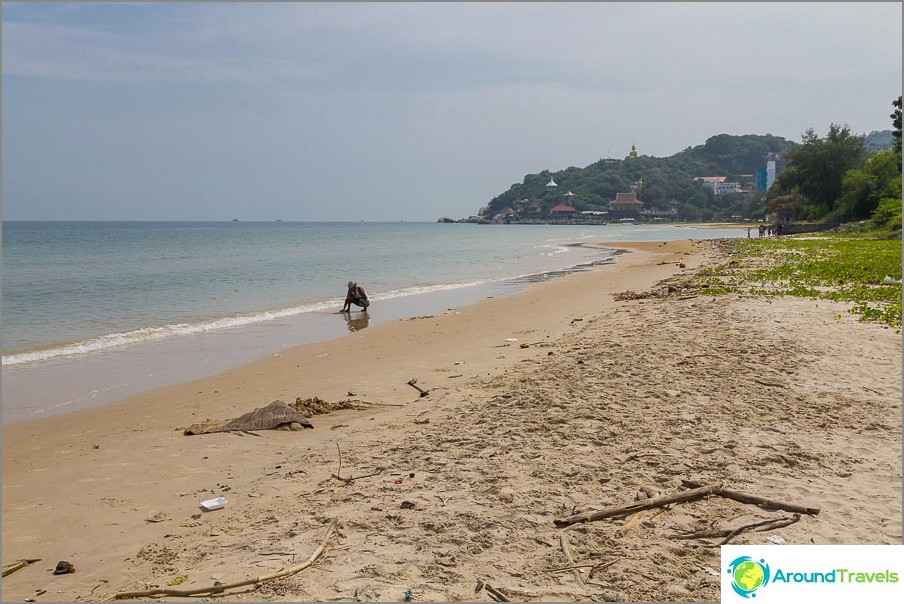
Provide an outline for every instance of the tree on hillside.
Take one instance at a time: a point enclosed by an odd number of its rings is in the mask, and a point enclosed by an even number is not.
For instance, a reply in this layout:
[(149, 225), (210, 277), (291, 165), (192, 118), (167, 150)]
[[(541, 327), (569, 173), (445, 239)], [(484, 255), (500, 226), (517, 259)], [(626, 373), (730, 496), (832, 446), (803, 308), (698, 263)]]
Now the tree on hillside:
[(858, 220), (868, 218), (885, 198), (897, 198), (900, 205), (901, 186), (900, 155), (890, 150), (883, 150), (872, 154), (862, 167), (849, 170), (844, 176), (842, 183), (843, 194), (834, 213), (843, 220)]
[[(893, 128), (894, 146), (889, 157), (872, 158), (868, 164), (871, 175), (884, 174), (884, 179), (877, 178), (879, 182), (876, 187), (880, 191), (870, 190), (874, 198), (879, 198), (872, 213), (872, 221), (876, 227), (888, 229), (894, 231), (901, 231), (902, 225), (902, 97), (900, 96), (892, 102), (895, 109), (890, 116), (893, 121)], [(893, 173), (888, 165), (891, 161), (895, 164), (897, 174)]]
[(893, 121), (893, 126), (894, 150), (900, 158), (902, 151), (902, 97), (900, 96), (895, 100), (893, 102), (894, 111), (890, 116)]
[(784, 196), (797, 200), (796, 206), (786, 209), (790, 218), (818, 220), (828, 217), (834, 212), (843, 191), (842, 181), (846, 172), (861, 165), (865, 157), (864, 137), (852, 134), (848, 125), (831, 124), (826, 138), (820, 138), (812, 128), (804, 132), (802, 145), (792, 149), (784, 156), (788, 164), (778, 177), (769, 198)]

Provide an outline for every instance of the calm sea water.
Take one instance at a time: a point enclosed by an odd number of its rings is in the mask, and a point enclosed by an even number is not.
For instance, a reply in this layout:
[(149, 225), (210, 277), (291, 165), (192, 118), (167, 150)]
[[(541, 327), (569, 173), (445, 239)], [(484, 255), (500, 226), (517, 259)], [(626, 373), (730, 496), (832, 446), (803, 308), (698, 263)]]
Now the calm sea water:
[[(154, 368), (157, 379), (139, 387), (135, 378), (124, 378), (116, 365), (160, 342), (183, 347), (190, 355), (217, 333), (215, 349), (241, 348), (241, 338), (224, 337), (252, 330), (265, 341), (268, 326), (284, 325), (287, 320), (306, 318), (292, 333), (292, 344), (337, 336), (342, 332), (322, 330), (326, 316), (340, 308), (348, 279), (360, 282), (374, 301), (370, 315), (389, 319), (407, 311), (416, 314), (423, 309), (417, 300), (438, 299), (435, 294), (457, 292), (456, 302), (475, 301), (490, 291), (498, 293), (537, 278), (612, 259), (610, 252), (579, 246), (586, 242), (695, 239), (740, 236), (740, 230), (703, 230), (664, 226), (622, 225), (594, 226), (504, 226), (420, 223), (337, 223), (3, 222), (2, 341), (4, 422), (11, 418), (11, 408), (29, 408), (40, 414), (87, 398), (96, 404), (175, 380), (188, 379), (223, 368), (208, 362), (189, 375), (161, 366)], [(71, 371), (84, 381), (90, 363), (84, 397), (71, 394)], [(268, 354), (273, 346), (256, 345), (255, 351), (233, 359), (232, 364)], [(110, 387), (103, 376), (116, 374), (133, 385), (127, 389)], [(59, 395), (42, 394), (42, 383), (58, 384)]]

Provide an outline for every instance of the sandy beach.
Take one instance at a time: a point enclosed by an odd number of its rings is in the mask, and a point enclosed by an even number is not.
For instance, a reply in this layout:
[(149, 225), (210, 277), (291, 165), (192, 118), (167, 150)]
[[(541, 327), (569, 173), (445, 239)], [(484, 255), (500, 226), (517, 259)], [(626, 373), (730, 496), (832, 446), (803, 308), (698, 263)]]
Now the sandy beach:
[[(786, 527), (739, 533), (731, 543), (901, 544), (901, 335), (879, 325), (859, 323), (843, 304), (786, 298), (771, 300), (733, 296), (622, 297), (616, 293), (649, 291), (718, 259), (718, 249), (706, 241), (626, 244), (616, 263), (542, 283), (518, 293), (427, 316), (377, 325), (342, 338), (300, 347), (213, 377), (136, 396), (107, 406), (2, 428), (2, 562), (41, 559), (2, 579), (3, 601), (97, 601), (121, 592), (160, 588), (188, 590), (260, 577), (297, 566), (315, 553), (334, 519), (336, 526), (313, 565), (293, 575), (213, 595), (161, 597), (165, 601), (402, 601), (409, 589), (413, 601), (491, 601), (493, 588), (513, 601), (717, 601), (720, 593), (718, 537), (677, 538), (701, 531), (726, 531), (764, 521), (789, 521)], [(291, 402), (315, 397), (343, 408), (309, 417), (315, 429), (183, 435), (192, 423), (235, 418), (276, 400)], [(770, 510), (719, 495), (559, 529), (555, 522), (573, 514), (678, 493), (695, 482), (819, 510), (817, 515)], [(229, 503), (221, 510), (202, 512), (198, 503), (222, 495)], [(74, 564), (75, 573), (53, 575), (59, 560)]]

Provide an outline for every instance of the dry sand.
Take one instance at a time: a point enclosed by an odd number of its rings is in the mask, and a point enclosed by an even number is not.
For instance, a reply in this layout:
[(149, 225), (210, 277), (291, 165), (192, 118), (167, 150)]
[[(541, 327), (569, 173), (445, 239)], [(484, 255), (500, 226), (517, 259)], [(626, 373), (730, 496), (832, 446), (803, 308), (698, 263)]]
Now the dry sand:
[[(188, 576), (176, 589), (189, 589), (259, 577), (298, 565), (314, 552), (333, 518), (338, 527), (314, 566), (288, 577), (199, 599), (235, 601), (400, 601), (410, 588), (413, 601), (491, 600), (478, 581), (487, 582), (514, 600), (718, 601), (719, 553), (719, 538), (679, 540), (675, 534), (738, 526), (791, 515), (716, 497), (558, 530), (552, 521), (575, 512), (631, 503), (640, 491), (676, 494), (687, 479), (821, 510), (785, 528), (738, 534), (731, 543), (901, 544), (901, 338), (894, 330), (856, 322), (843, 305), (794, 299), (680, 297), (616, 300), (613, 293), (649, 290), (660, 280), (693, 270), (718, 256), (713, 246), (700, 241), (618, 245), (632, 249), (616, 263), (535, 286), (523, 292), (430, 316), (376, 326), (337, 340), (307, 345), (208, 379), (156, 391), (105, 407), (3, 428), (3, 564), (27, 557), (41, 560), (3, 579), (3, 600), (96, 601), (120, 591), (148, 589)], [(353, 400), (355, 408), (312, 416), (313, 430), (183, 436), (183, 428), (206, 419), (231, 419), (275, 400), (315, 397), (331, 402)], [(223, 510), (200, 512), (198, 502), (219, 495), (230, 501)], [(51, 571), (60, 559), (74, 564), (76, 573), (54, 576)], [(412, 378), (430, 393), (424, 398), (407, 381)], [(163, 521), (146, 520), (155, 510)]]

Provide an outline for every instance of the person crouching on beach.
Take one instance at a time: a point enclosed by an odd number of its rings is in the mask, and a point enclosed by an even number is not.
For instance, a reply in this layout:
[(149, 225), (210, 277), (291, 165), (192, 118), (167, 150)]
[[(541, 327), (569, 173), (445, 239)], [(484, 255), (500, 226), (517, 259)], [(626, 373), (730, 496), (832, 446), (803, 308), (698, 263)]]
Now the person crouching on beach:
[(342, 310), (339, 312), (350, 312), (352, 303), (362, 308), (362, 312), (366, 312), (367, 309), (370, 303), (365, 290), (354, 281), (349, 281), (347, 285), (348, 289), (346, 298)]

